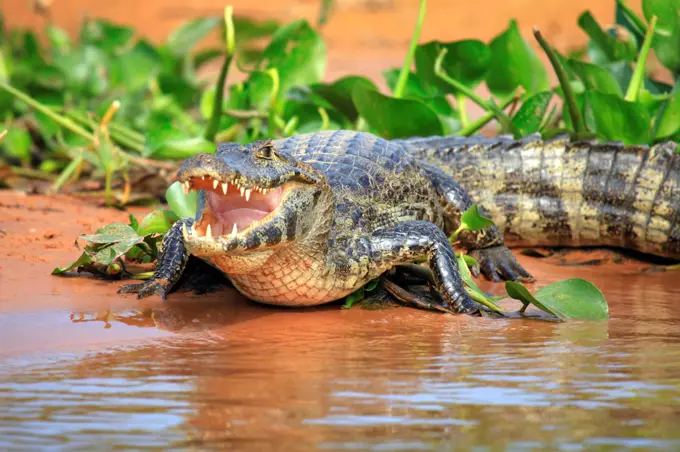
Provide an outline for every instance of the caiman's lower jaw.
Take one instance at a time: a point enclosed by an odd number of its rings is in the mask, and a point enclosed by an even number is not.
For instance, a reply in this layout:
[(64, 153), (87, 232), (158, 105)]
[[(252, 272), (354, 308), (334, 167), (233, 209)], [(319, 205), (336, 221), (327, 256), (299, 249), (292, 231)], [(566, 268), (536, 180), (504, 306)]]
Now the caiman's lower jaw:
[(189, 239), (213, 239), (216, 243), (226, 239), (231, 240), (236, 239), (273, 217), (281, 203), (284, 187), (266, 188), (252, 185), (249, 189), (234, 180), (226, 182), (216, 179), (208, 175), (198, 177), (191, 177), (182, 183), (185, 193), (191, 190), (206, 190), (206, 203), (198, 221), (194, 223), (188, 233)]

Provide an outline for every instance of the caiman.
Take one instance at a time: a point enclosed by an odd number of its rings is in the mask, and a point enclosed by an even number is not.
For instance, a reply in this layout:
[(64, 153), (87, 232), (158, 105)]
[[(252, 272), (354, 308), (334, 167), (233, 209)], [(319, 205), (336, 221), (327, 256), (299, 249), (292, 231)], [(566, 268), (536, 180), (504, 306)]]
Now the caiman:
[(123, 286), (119, 292), (137, 292), (139, 298), (155, 294), (165, 298), (181, 276), (191, 254), (219, 269), (245, 297), (262, 303), (289, 306), (310, 306), (338, 300), (395, 267), (419, 259), (426, 260), (431, 271), (430, 287), (437, 306), (453, 313), (479, 314), (481, 307), (466, 293), (448, 236), (459, 227), (462, 213), (474, 203), (496, 223), (479, 231), (464, 231), (459, 237), (460, 245), (479, 262), (474, 275), (484, 274), (490, 280), (533, 280), (505, 245), (620, 247), (680, 260), (680, 162), (675, 143), (663, 143), (648, 147), (586, 141), (573, 142), (561, 136), (544, 142), (538, 135), (518, 140), (503, 136), (495, 138), (432, 137), (386, 140), (369, 133), (340, 130), (299, 135), (247, 144), (220, 143), (215, 154), (199, 154), (185, 161), (176, 175), (186, 191), (200, 190), (197, 216), (176, 222), (163, 240), (155, 273), (147, 282)]

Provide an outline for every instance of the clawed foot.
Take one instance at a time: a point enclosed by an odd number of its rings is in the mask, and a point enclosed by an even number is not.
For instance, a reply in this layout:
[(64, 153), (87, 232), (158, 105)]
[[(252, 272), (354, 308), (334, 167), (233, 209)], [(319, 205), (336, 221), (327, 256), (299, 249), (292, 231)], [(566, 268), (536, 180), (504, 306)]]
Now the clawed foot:
[(137, 293), (137, 298), (141, 299), (155, 294), (161, 297), (164, 301), (169, 291), (169, 281), (162, 279), (151, 279), (143, 283), (137, 284), (130, 284), (122, 286), (118, 291), (118, 293)]
[(474, 250), (470, 252), (470, 256), (477, 260), (479, 265), (470, 269), (473, 276), (478, 277), (481, 269), (481, 273), (490, 280), (494, 282), (499, 282), (503, 280), (530, 282), (536, 280), (522, 266), (516, 259), (512, 252), (506, 246), (496, 246), (496, 247)]

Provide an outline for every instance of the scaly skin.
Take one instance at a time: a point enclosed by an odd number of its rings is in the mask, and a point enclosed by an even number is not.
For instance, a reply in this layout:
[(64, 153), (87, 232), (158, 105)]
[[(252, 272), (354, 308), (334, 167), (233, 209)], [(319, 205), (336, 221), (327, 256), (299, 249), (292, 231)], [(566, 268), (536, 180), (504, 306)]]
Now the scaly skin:
[(508, 246), (618, 247), (676, 260), (680, 260), (680, 156), (677, 152), (678, 145), (669, 141), (652, 146), (623, 146), (617, 143), (569, 142), (564, 136), (543, 143), (539, 136), (529, 136), (520, 141), (502, 137), (490, 138), (435, 137), (405, 140), (411, 153), (448, 173), (467, 189), (474, 200), (484, 206), (497, 226), (502, 229)]
[[(542, 144), (533, 137), (524, 140), (445, 137), (418, 138), (387, 141), (370, 134), (347, 131), (328, 131), (242, 146), (231, 144), (219, 145), (217, 155), (197, 155), (184, 163), (177, 177), (189, 187), (207, 178), (206, 185), (232, 183), (237, 187), (272, 190), (283, 186), (280, 205), (271, 216), (233, 237), (225, 231), (215, 240), (177, 223), (163, 242), (164, 253), (159, 260), (156, 275), (144, 284), (126, 286), (120, 291), (165, 297), (183, 272), (189, 253), (221, 269), (244, 295), (259, 302), (289, 306), (317, 305), (342, 298), (397, 265), (425, 257), (433, 274), (432, 289), (440, 308), (453, 312), (478, 313), (480, 308), (465, 292), (447, 236), (459, 227), (461, 213), (476, 201), (499, 225), (460, 235), (461, 245), (478, 259), (482, 272), (491, 280), (527, 280), (532, 279), (505, 246), (502, 230), (517, 244), (576, 245), (619, 245), (671, 257), (680, 257), (678, 234), (679, 184), (678, 157), (672, 155), (672, 145), (661, 145), (649, 150), (591, 143), (570, 144), (562, 139)], [(211, 210), (205, 190), (194, 224), (210, 223)], [(614, 164), (608, 160), (611, 154), (617, 157)], [(635, 155), (644, 165), (633, 163)]]

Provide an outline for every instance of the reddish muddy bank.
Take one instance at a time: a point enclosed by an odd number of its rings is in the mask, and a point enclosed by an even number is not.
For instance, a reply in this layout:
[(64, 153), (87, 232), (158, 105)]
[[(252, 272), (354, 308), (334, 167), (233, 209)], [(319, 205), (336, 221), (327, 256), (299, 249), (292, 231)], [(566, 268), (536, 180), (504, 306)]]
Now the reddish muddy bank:
[[(127, 212), (101, 208), (64, 196), (31, 196), (4, 191), (0, 193), (0, 450), (41, 449), (55, 445), (75, 449), (116, 448), (279, 450), (466, 450), (474, 447), (492, 450), (678, 450), (680, 442), (677, 419), (680, 414), (680, 289), (677, 272), (640, 273), (650, 265), (632, 261), (613, 263), (610, 253), (568, 253), (566, 267), (559, 256), (542, 259), (519, 256), (522, 262), (543, 284), (574, 276), (588, 278), (602, 289), (612, 309), (609, 322), (555, 322), (477, 319), (404, 308), (343, 310), (338, 303), (311, 309), (277, 309), (248, 302), (231, 290), (206, 295), (174, 294), (166, 303), (115, 294), (120, 283), (84, 277), (51, 277), (53, 267), (71, 262), (79, 253), (72, 245), (77, 235), (112, 221), (127, 221)], [(603, 265), (572, 266), (595, 259), (607, 260)], [(484, 288), (501, 289), (486, 282)], [(132, 209), (141, 216), (146, 209)]]

